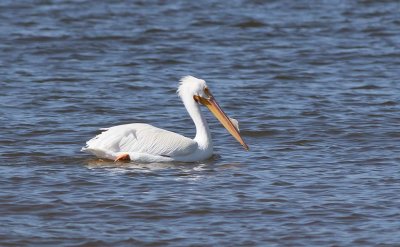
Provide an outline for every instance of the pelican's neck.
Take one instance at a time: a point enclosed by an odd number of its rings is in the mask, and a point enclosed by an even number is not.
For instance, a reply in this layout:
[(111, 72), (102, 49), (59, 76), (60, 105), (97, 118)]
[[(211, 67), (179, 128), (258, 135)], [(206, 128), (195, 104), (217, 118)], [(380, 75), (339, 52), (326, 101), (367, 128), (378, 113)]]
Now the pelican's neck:
[(194, 139), (198, 144), (200, 149), (207, 149), (211, 148), (212, 150), (212, 143), (211, 134), (209, 129), (208, 124), (200, 109), (199, 104), (195, 102), (192, 96), (184, 96), (186, 97), (182, 97), (182, 100), (185, 106), (185, 107), (193, 121), (196, 127), (196, 135)]

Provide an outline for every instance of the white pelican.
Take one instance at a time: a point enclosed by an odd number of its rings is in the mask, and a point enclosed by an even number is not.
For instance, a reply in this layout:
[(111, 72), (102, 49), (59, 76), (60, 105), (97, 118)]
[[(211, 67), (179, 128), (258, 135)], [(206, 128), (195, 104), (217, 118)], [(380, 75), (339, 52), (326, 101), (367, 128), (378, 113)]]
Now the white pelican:
[(194, 139), (187, 138), (181, 135), (146, 124), (142, 123), (125, 124), (104, 129), (105, 131), (88, 141), (82, 151), (90, 153), (100, 158), (111, 159), (115, 161), (130, 160), (140, 162), (168, 162), (173, 161), (192, 162), (204, 160), (212, 156), (213, 150), (211, 135), (207, 122), (200, 110), (200, 104), (205, 105), (215, 116), (237, 141), (248, 151), (248, 147), (240, 135), (236, 120), (230, 119), (222, 110), (211, 93), (204, 80), (199, 79), (192, 76), (186, 76), (181, 79), (179, 87), (177, 91), (196, 127), (196, 135)]

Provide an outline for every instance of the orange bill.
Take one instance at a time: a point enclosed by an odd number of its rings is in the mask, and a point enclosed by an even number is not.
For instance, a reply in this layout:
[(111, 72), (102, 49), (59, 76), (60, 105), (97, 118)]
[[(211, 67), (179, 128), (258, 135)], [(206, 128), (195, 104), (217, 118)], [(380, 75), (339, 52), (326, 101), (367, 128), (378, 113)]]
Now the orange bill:
[(211, 93), (207, 92), (208, 96), (209, 94), (209, 99), (198, 96), (194, 96), (195, 100), (206, 106), (228, 131), (246, 150), (249, 150), (249, 148), (241, 136), (238, 129), (235, 126), (229, 118), (223, 111), (218, 104), (215, 99), (211, 94)]

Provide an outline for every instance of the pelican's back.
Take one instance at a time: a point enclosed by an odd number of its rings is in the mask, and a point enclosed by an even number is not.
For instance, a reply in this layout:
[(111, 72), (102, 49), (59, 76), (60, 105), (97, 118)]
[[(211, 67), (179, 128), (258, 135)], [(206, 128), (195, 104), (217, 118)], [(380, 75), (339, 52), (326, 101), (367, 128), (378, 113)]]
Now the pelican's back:
[(100, 158), (115, 159), (118, 153), (143, 153), (160, 156), (166, 156), (170, 157), (179, 156), (184, 156), (191, 153), (197, 149), (197, 143), (193, 140), (184, 136), (146, 124), (138, 123), (130, 124), (115, 126), (110, 128), (88, 141), (86, 146), (82, 150), (93, 154)]

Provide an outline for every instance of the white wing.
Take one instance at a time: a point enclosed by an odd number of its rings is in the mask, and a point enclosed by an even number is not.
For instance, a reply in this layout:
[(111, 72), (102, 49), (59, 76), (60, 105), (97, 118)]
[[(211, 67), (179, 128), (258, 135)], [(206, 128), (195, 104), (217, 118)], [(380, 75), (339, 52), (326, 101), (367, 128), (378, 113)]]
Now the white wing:
[(82, 150), (93, 151), (97, 153), (105, 152), (105, 155), (97, 155), (109, 158), (114, 158), (109, 153), (117, 153), (121, 152), (134, 153), (132, 152), (163, 156), (185, 156), (195, 151), (198, 146), (196, 141), (170, 131), (165, 130), (146, 124), (134, 123), (136, 124), (130, 124), (115, 126), (108, 129), (87, 142), (87, 146)]

